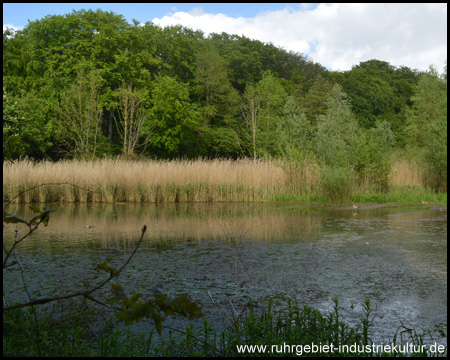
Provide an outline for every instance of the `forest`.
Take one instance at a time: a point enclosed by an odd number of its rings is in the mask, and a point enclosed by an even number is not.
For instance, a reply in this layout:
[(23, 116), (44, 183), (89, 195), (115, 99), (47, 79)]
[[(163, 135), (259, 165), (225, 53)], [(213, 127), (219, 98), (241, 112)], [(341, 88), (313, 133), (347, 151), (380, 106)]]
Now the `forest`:
[(426, 186), (438, 191), (447, 191), (447, 69), (441, 74), (432, 66), (425, 72), (403, 66), (397, 67), (385, 61), (374, 59), (355, 65), (348, 71), (331, 71), (300, 53), (285, 50), (273, 44), (225, 33), (205, 35), (201, 32), (180, 26), (159, 27), (149, 22), (142, 24), (135, 19), (131, 25), (120, 15), (99, 10), (75, 11), (65, 15), (50, 15), (30, 23), (21, 31), (3, 31), (3, 138), (4, 160), (21, 158), (55, 161), (69, 159), (87, 160), (117, 158), (131, 160), (146, 159), (282, 159), (289, 164), (320, 163), (322, 179), (368, 179), (382, 190), (387, 190), (393, 157), (416, 161), (428, 174)]

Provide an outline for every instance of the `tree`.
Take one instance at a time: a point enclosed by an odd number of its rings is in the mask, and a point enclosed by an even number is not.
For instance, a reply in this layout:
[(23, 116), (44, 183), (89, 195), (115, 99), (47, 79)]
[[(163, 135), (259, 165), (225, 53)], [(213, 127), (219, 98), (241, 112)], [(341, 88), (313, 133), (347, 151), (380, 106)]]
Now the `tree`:
[(25, 148), (28, 146), (22, 140), (19, 134), (19, 121), (20, 115), (17, 110), (16, 105), (18, 103), (10, 101), (8, 94), (3, 86), (3, 161), (9, 160), (25, 153)]
[(262, 78), (257, 85), (260, 98), (261, 108), (260, 114), (261, 120), (261, 138), (263, 142), (261, 149), (265, 156), (274, 154), (278, 151), (277, 146), (275, 129), (280, 117), (282, 116), (287, 94), (280, 82), (279, 78), (269, 71), (265, 71)]
[(19, 129), (19, 116), (17, 109), (17, 102), (13, 102), (8, 98), (10, 97), (3, 86), (3, 148), (5, 148), (5, 141), (10, 137), (19, 134), (20, 130)]
[(424, 149), (425, 153), (425, 158), (433, 176), (434, 186), (436, 190), (440, 189), (446, 191), (447, 187), (447, 83), (445, 74), (441, 75), (431, 66), (430, 70), (422, 75), (419, 81), (416, 94), (412, 99), (414, 102), (412, 109), (408, 114), (408, 141), (410, 146)]
[(367, 185), (372, 184), (378, 186), (380, 191), (387, 192), (389, 188), (388, 180), (391, 169), (391, 159), (390, 155), (392, 147), (395, 141), (395, 137), (391, 129), (390, 122), (385, 121), (378, 121), (372, 129), (359, 129), (358, 135), (355, 139), (351, 156), (351, 162), (358, 177), (359, 183)]
[(152, 96), (152, 126), (154, 126), (153, 138), (151, 142), (153, 146), (163, 151), (162, 156), (169, 156), (196, 155), (195, 142), (195, 132), (200, 123), (201, 117), (201, 113), (196, 105), (189, 102), (189, 89), (188, 85), (180, 82), (171, 76), (160, 75), (155, 78)]
[(303, 109), (297, 104), (292, 96), (288, 96), (283, 109), (283, 116), (281, 116), (277, 126), (278, 140), (281, 155), (289, 160), (301, 160), (313, 151), (313, 142), (314, 130), (306, 115), (304, 107)]
[(92, 72), (86, 76), (82, 70), (78, 75), (76, 82), (65, 92), (61, 95), (61, 104), (57, 104), (55, 121), (57, 125), (61, 139), (67, 147), (68, 153), (78, 158), (87, 159), (91, 159), (95, 158), (98, 144), (102, 138), (102, 134), (100, 130), (100, 124), (102, 117), (102, 112), (99, 103), (99, 95), (98, 91), (99, 85), (99, 80), (98, 75)]
[(18, 110), (22, 115), (19, 124), (21, 137), (28, 146), (24, 154), (28, 157), (36, 160), (48, 157), (52, 152), (54, 148), (53, 135), (54, 124), (48, 120), (54, 112), (54, 107), (44, 98), (33, 92), (22, 92), (21, 96), (14, 96)]
[(250, 139), (252, 146), (253, 159), (256, 160), (258, 152), (257, 149), (257, 136), (260, 130), (260, 115), (261, 101), (259, 92), (257, 88), (252, 85), (248, 85), (246, 88), (241, 105), (241, 113), (247, 127), (248, 133), (246, 134), (250, 135)]
[(357, 120), (351, 110), (347, 96), (340, 85), (336, 84), (332, 88), (331, 95), (328, 97), (326, 114), (318, 116), (317, 137), (317, 153), (325, 165), (321, 168), (321, 185), (325, 196), (328, 201), (335, 203), (344, 203), (350, 201), (353, 189), (353, 173), (352, 154), (355, 150), (355, 147), (360, 139)]
[(358, 126), (356, 118), (352, 112), (350, 106), (347, 96), (340, 85), (337, 84), (333, 86), (331, 95), (328, 97), (326, 114), (318, 116), (317, 137), (317, 153), (323, 160), (325, 164), (332, 166), (348, 166), (351, 162), (351, 154), (358, 136)]
[(348, 74), (343, 86), (351, 102), (352, 109), (358, 117), (359, 124), (366, 128), (372, 128), (375, 124), (376, 120), (393, 112), (393, 102), (394, 94), (393, 90), (389, 84), (378, 71), (374, 71), (364, 67), (354, 67)]
[(262, 59), (264, 51), (263, 43), (257, 40), (252, 40), (243, 36), (223, 34), (211, 34), (209, 40), (217, 49), (220, 55), (224, 58), (228, 65), (231, 82), (234, 88), (238, 90), (240, 94), (244, 93), (247, 85), (258, 82), (262, 77)]
[(264, 155), (273, 155), (277, 153), (279, 149), (276, 137), (276, 129), (279, 118), (282, 114), (285, 101), (287, 95), (278, 78), (277, 78), (270, 71), (263, 73), (263, 78), (255, 85), (248, 85), (244, 93), (241, 105), (241, 114), (245, 122), (247, 129), (247, 137), (250, 141), (252, 145), (253, 158), (255, 159), (259, 156)]
[(232, 96), (233, 89), (229, 81), (225, 62), (221, 56), (214, 49), (207, 49), (197, 54), (196, 61), (196, 77), (198, 85), (198, 94), (205, 102), (204, 106), (205, 120), (208, 122), (219, 114), (220, 106), (225, 103), (228, 103), (229, 97)]
[[(147, 145), (153, 129), (149, 122), (149, 116), (144, 107), (144, 94), (133, 88), (131, 83), (128, 85), (123, 84), (118, 90), (118, 118), (114, 117), (119, 135), (122, 141), (122, 155), (127, 158), (133, 155), (138, 147), (142, 145), (144, 151)], [(143, 137), (143, 140), (141, 144), (139, 142)]]
[(195, 84), (195, 55), (198, 51), (199, 40), (203, 39), (202, 31), (196, 31), (177, 25), (172, 26), (167, 26), (157, 32), (156, 45), (157, 54), (161, 62), (161, 69), (160, 74), (175, 77), (185, 83), (190, 83)]
[(317, 125), (317, 117), (320, 115), (324, 115), (327, 109), (327, 100), (333, 86), (328, 80), (319, 74), (314, 81), (314, 82), (308, 92), (303, 96), (298, 98), (299, 103), (304, 107), (308, 120), (315, 126)]

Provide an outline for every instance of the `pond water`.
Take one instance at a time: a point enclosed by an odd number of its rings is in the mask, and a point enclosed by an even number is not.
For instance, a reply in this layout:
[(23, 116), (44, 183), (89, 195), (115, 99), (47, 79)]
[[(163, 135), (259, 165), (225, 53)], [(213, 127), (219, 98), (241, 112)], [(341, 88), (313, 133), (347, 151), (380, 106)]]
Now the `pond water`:
[[(230, 313), (231, 303), (237, 311), (251, 298), (255, 301), (291, 297), (301, 305), (308, 305), (327, 312), (332, 310), (334, 297), (338, 298), (344, 320), (354, 325), (363, 317), (362, 303), (369, 298), (375, 315), (375, 338), (387, 340), (401, 324), (419, 329), (433, 328), (436, 323), (447, 322), (447, 207), (363, 207), (356, 209), (317, 208), (292, 204), (268, 204), (214, 203), (207, 204), (47, 204), (53, 211), (48, 227), (42, 226), (19, 246), (17, 256), (27, 276), (28, 291), (36, 298), (71, 291), (85, 281), (97, 284), (104, 274), (93, 280), (95, 265), (106, 261), (117, 269), (127, 259), (139, 238), (143, 224), (148, 225), (145, 238), (134, 258), (115, 283), (121, 284), (130, 292), (146, 292), (157, 286), (164, 292), (175, 295), (187, 292), (202, 308), (205, 315), (219, 324), (224, 313)], [(3, 291), (8, 300), (27, 301), (18, 269), (13, 267), (3, 272)], [(26, 205), (10, 205), (7, 211), (29, 219), (34, 215)], [(16, 225), (7, 224), (2, 233), (7, 244), (13, 241)], [(108, 286), (103, 295), (107, 297)]]

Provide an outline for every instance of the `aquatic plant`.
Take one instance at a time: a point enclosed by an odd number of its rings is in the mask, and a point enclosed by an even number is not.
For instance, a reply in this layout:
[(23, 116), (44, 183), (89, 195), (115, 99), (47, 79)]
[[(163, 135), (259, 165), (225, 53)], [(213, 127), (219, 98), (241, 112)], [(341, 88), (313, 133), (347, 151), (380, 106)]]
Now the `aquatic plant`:
[[(4, 162), (3, 167), (3, 202), (8, 201), (32, 203), (55, 202), (154, 202), (215, 202), (232, 201), (257, 202), (280, 201), (313, 201), (350, 204), (356, 201), (355, 196), (378, 196), (382, 202), (389, 201), (390, 196), (397, 195), (398, 201), (402, 202), (402, 196), (415, 203), (414, 196), (429, 196), (436, 193), (424, 186), (427, 182), (426, 171), (415, 163), (398, 158), (392, 161), (392, 170), (389, 176), (389, 192), (368, 180), (354, 175), (351, 169), (326, 167), (313, 160), (297, 162), (277, 160), (259, 160), (243, 159), (234, 161), (223, 159), (208, 160), (132, 161), (106, 159), (95, 161), (61, 161), (56, 163), (45, 161), (36, 163), (27, 159), (13, 163)], [(64, 184), (73, 185), (61, 186), (39, 186), (43, 184)], [(32, 188), (36, 190), (27, 192), (23, 191)]]

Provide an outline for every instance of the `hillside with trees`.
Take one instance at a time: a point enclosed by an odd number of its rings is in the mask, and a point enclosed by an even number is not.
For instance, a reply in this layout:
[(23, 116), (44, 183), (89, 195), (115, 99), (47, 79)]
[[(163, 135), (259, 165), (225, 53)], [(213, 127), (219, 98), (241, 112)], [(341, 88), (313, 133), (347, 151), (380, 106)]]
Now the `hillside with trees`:
[(120, 15), (110, 12), (83, 10), (64, 15), (55, 15), (31, 22), (21, 31), (3, 31), (3, 152), (14, 158), (25, 156), (33, 160), (90, 159), (109, 157), (166, 159), (221, 158), (285, 159), (291, 162), (316, 161), (322, 163), (323, 179), (332, 174), (346, 179), (353, 171), (360, 179), (370, 176), (382, 188), (387, 187), (387, 177), (390, 171), (389, 154), (393, 151), (426, 164), (433, 175), (430, 185), (437, 189), (446, 191), (447, 169), (447, 73), (440, 74), (432, 67), (426, 72), (392, 65), (385, 61), (372, 59), (356, 65), (349, 71), (330, 71), (301, 54), (287, 51), (273, 44), (225, 33), (208, 35), (180, 26), (162, 28), (151, 23), (128, 22)]

